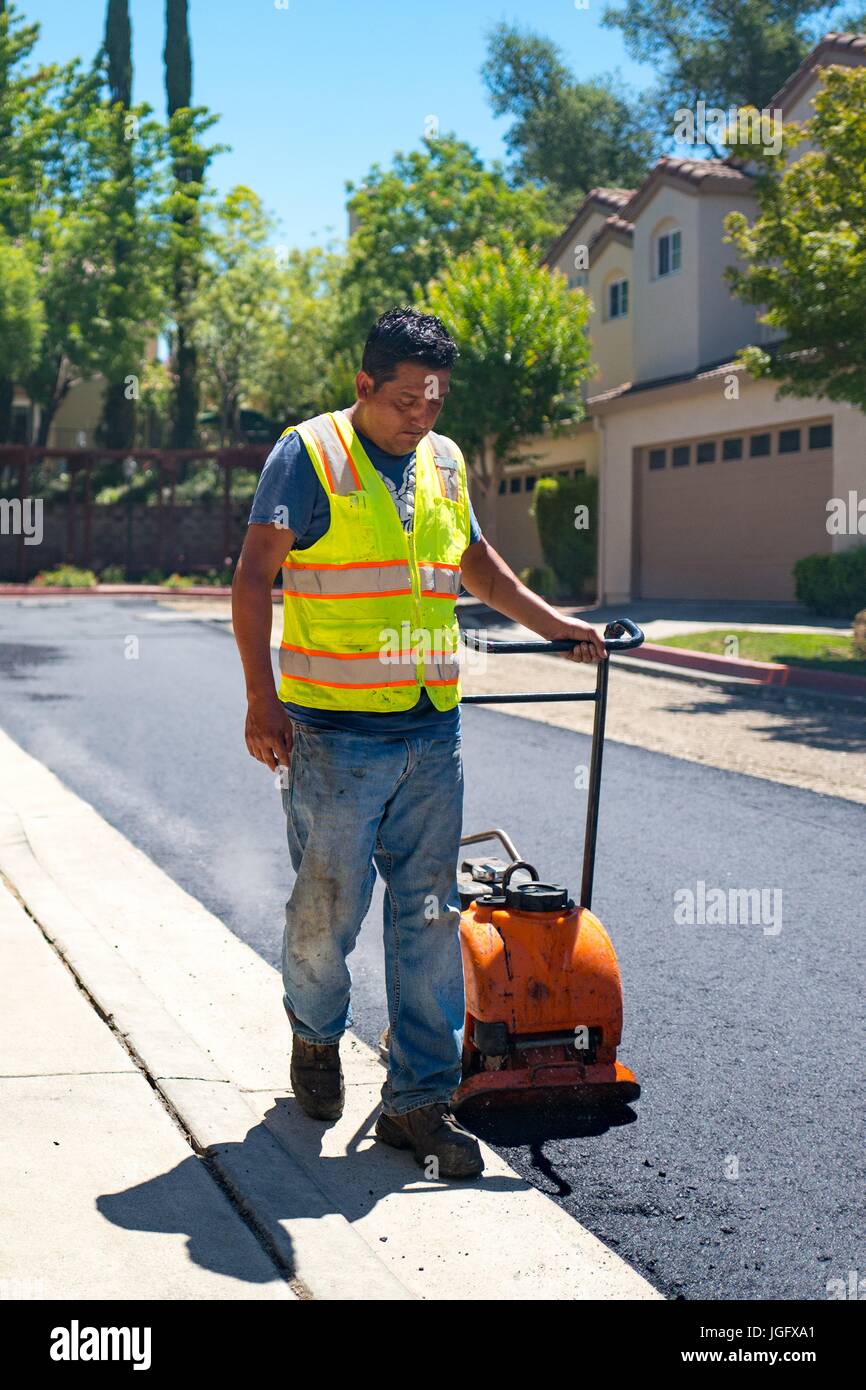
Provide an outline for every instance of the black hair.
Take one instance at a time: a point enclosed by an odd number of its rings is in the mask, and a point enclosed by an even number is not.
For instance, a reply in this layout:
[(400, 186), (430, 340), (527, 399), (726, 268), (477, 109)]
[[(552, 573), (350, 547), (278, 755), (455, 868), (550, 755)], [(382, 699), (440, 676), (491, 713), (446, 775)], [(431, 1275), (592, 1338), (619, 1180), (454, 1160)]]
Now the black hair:
[(410, 306), (390, 309), (379, 318), (368, 335), (362, 357), (362, 370), (372, 377), (375, 390), (396, 376), (397, 368), (401, 362), (412, 361), (435, 368), (450, 369), (459, 355), (457, 345), (439, 318), (430, 314), (422, 314)]

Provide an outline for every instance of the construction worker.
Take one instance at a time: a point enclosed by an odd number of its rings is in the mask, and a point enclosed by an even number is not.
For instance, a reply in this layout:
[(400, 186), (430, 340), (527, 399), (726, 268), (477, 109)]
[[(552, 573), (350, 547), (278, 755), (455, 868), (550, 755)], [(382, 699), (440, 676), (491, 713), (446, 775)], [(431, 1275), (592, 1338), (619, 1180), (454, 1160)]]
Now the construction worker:
[[(342, 1111), (345, 1096), (338, 1044), (351, 1019), (349, 956), (368, 909), (377, 870), (384, 881), (384, 939), (390, 1048), (376, 1136), (387, 1144), (412, 1150), (417, 1161), (442, 1177), (475, 1177), (484, 1167), (478, 1143), (450, 1112), (450, 1098), (459, 1083), (464, 1006), (456, 874), (462, 823), (462, 772), (456, 601), (461, 584), (481, 601), (547, 639), (574, 638), (570, 659), (593, 662), (605, 656), (602, 639), (589, 625), (568, 618), (525, 587), (481, 534), (469, 500), (465, 462), (456, 443), (433, 431), (448, 394), (457, 347), (438, 318), (401, 307), (382, 315), (368, 336), (351, 407), (312, 418), (286, 431), (270, 454), (259, 481), (233, 586), (233, 621), (247, 686), (246, 744), (250, 754), (273, 771), (282, 768), (282, 797), (295, 882), (286, 910), (282, 957), (283, 1000), (293, 1033), (290, 1075), (296, 1101), (313, 1119), (334, 1120)], [(282, 566), (284, 601), (280, 691), (275, 690), (270, 651), (273, 579)]]

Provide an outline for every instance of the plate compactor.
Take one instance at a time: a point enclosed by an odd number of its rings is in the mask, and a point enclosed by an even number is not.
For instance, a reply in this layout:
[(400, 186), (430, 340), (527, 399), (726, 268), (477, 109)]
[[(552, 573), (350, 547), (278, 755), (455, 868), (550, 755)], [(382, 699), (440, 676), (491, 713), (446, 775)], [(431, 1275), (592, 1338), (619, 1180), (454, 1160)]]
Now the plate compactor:
[[(509, 858), (464, 858), (458, 876), (461, 910), (460, 932), (466, 1000), (462, 1080), (452, 1102), (454, 1109), (477, 1099), (490, 1106), (522, 1094), (588, 1106), (636, 1100), (641, 1090), (632, 1071), (617, 1060), (623, 1016), (621, 979), (616, 954), (605, 927), (591, 910), (609, 669), (609, 660), (599, 661), (594, 691), (463, 696), (462, 703), (591, 701), (595, 704), (580, 901), (575, 902), (566, 887), (540, 880), (534, 865), (524, 860), (505, 831), (495, 828), (464, 836), (461, 846), (497, 839)], [(488, 640), (463, 632), (465, 645), (492, 654), (566, 652), (576, 644), (571, 640), (512, 642)], [(638, 648), (645, 634), (631, 620), (619, 619), (604, 628), (605, 648), (610, 653)]]

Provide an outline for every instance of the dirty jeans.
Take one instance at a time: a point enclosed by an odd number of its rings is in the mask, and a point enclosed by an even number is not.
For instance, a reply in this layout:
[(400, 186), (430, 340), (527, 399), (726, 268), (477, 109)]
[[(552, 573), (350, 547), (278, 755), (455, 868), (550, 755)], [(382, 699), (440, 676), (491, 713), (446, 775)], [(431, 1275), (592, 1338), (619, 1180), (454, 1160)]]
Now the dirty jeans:
[(336, 1043), (351, 1023), (351, 977), (347, 961), (369, 907), (377, 869), (385, 884), (383, 919), (387, 1008), (391, 1029), (390, 1063), (382, 1094), (383, 1112), (397, 1115), (450, 1097), (459, 1083), (464, 1011), (464, 996), (458, 927), (460, 912), (456, 876), (462, 820), (463, 777), (461, 737), (431, 738), (420, 735), (386, 738), (294, 723), (295, 742), (282, 795), (291, 860), (297, 876), (286, 910), (282, 958), (283, 1000), (293, 1031), (312, 1042)]

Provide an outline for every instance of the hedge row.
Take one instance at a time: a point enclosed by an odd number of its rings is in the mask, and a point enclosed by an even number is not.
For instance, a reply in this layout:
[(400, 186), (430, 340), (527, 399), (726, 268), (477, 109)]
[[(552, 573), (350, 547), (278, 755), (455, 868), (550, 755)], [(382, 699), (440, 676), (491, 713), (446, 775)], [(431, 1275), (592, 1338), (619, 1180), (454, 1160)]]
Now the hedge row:
[[(598, 481), (594, 475), (581, 474), (572, 478), (539, 479), (531, 512), (535, 518), (545, 562), (556, 576), (559, 593), (562, 597), (581, 600), (588, 581), (594, 581), (596, 574)], [(578, 507), (586, 507), (588, 514), (588, 528), (580, 529), (575, 526)]]
[(810, 555), (798, 560), (793, 568), (797, 599), (817, 614), (850, 618), (866, 606), (866, 545), (838, 552)]

